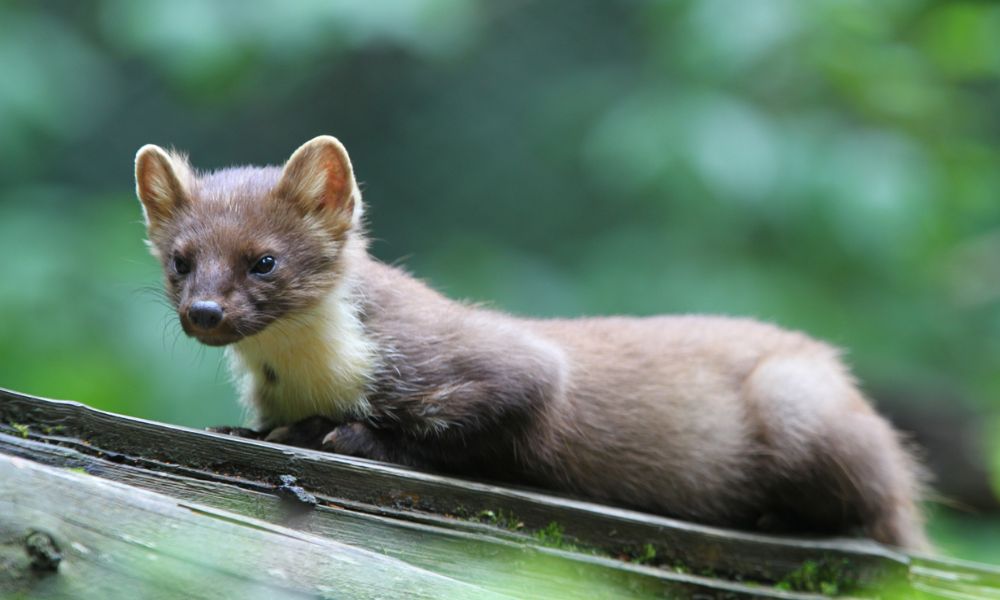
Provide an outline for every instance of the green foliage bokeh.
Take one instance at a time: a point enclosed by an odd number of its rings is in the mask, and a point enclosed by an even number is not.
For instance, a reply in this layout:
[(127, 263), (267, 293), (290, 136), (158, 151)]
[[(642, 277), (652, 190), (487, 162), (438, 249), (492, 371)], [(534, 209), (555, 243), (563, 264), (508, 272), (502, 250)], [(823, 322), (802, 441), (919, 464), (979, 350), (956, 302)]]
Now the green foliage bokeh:
[[(867, 389), (909, 399), (910, 407), (955, 403), (981, 424), (982, 438), (971, 450), (993, 466), (994, 488), (1000, 491), (1000, 376), (1000, 6), (988, 2), (729, 0), (657, 2), (491, 2), (467, 0), (239, 2), (97, 0), (85, 2), (0, 2), (0, 257), (0, 385), (42, 395), (73, 399), (104, 409), (194, 426), (236, 422), (241, 419), (220, 353), (186, 340), (158, 295), (159, 268), (144, 250), (139, 208), (132, 194), (132, 156), (149, 142), (188, 150), (195, 165), (208, 169), (239, 163), (281, 163), (302, 141), (327, 132), (345, 141), (363, 184), (376, 255), (404, 265), (445, 293), (536, 316), (619, 313), (706, 312), (748, 315), (799, 328), (844, 347)], [(934, 522), (953, 549), (975, 536), (945, 517)], [(996, 546), (972, 543), (966, 554), (1000, 560)]]

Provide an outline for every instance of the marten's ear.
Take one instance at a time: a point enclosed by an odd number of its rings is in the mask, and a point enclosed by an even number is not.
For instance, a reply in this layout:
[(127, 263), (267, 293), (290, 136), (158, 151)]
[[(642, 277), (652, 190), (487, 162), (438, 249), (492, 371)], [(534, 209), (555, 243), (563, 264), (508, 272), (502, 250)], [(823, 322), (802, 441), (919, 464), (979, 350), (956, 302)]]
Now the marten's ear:
[(156, 145), (149, 144), (142, 147), (136, 155), (135, 174), (137, 195), (142, 205), (147, 228), (151, 231), (168, 221), (189, 200), (190, 186), (192, 175), (185, 158), (179, 155), (172, 155)]
[(360, 214), (360, 196), (349, 157), (343, 145), (334, 137), (323, 135), (310, 140), (297, 149), (285, 165), (277, 190), (279, 196), (298, 205), (305, 214), (318, 214), (337, 230), (344, 231), (354, 225)]

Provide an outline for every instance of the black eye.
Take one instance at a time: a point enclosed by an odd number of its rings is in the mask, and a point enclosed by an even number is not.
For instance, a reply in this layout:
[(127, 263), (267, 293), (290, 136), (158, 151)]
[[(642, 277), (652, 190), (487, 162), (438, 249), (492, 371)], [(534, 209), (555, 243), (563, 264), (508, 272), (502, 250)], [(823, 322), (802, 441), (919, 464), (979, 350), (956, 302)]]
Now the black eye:
[(189, 273), (191, 269), (188, 261), (183, 258), (179, 256), (175, 256), (173, 260), (173, 266), (176, 273), (181, 275), (185, 275)]
[(251, 273), (258, 274), (266, 274), (271, 272), (277, 263), (273, 256), (268, 255), (262, 257), (255, 263), (251, 269)]

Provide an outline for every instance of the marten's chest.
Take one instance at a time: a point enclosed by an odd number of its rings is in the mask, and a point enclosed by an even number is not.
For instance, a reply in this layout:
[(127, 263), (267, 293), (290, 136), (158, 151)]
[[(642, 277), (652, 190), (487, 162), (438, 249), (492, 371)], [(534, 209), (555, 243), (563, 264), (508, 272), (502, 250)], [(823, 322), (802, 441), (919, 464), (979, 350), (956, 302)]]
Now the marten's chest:
[(239, 381), (243, 401), (256, 417), (258, 424), (272, 427), (289, 424), (311, 416), (320, 415), (339, 420), (349, 415), (363, 415), (367, 413), (366, 389), (374, 369), (376, 352), (361, 323), (348, 308), (328, 303), (286, 322), (277, 321), (260, 333), (239, 343), (230, 354), (234, 373)]
[(249, 400), (254, 404), (255, 411), (264, 421), (277, 425), (290, 424), (311, 416), (319, 415), (340, 421), (350, 414), (365, 414), (367, 405), (365, 394), (365, 378), (361, 369), (352, 369), (341, 364), (337, 357), (292, 353), (285, 355), (278, 354), (262, 358), (252, 369), (252, 387)]

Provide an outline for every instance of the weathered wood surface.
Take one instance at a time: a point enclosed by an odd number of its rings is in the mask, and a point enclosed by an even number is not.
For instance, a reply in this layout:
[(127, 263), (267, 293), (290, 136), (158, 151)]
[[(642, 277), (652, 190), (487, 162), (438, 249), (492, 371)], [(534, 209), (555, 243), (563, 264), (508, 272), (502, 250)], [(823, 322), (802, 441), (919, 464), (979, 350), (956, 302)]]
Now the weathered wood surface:
[[(78, 404), (43, 400), (0, 391), (0, 422), (7, 424), (8, 435), (0, 436), (0, 453), (23, 456), (52, 465), (84, 468), (90, 474), (161, 493), (184, 503), (195, 502), (286, 526), (358, 549), (366, 549), (479, 591), (521, 597), (687, 597), (710, 598), (767, 597), (804, 598), (810, 595), (781, 591), (766, 584), (778, 581), (802, 583), (803, 565), (820, 566), (825, 578), (833, 571), (839, 591), (854, 583), (861, 592), (891, 582), (902, 590), (928, 597), (974, 597), (995, 592), (996, 573), (972, 564), (950, 572), (946, 563), (911, 558), (871, 543), (856, 540), (816, 541), (776, 538), (721, 530), (532, 492), (461, 481), (367, 461), (244, 440), (94, 411)], [(275, 483), (279, 474), (292, 474), (319, 499), (319, 507), (292, 515), (278, 499)], [(528, 533), (555, 521), (565, 529), (566, 539), (592, 549), (548, 548)], [(625, 562), (616, 558), (643, 549), (647, 543), (655, 550), (654, 567)], [(515, 531), (476, 521), (475, 517), (492, 514), (524, 525)], [(817, 581), (806, 581), (805, 589), (820, 589)]]
[[(0, 434), (0, 465), (7, 455), (30, 455), (41, 463), (71, 465), (76, 470), (140, 488), (167, 491), (162, 497), (171, 497), (185, 509), (216, 516), (226, 509), (228, 523), (243, 523), (242, 517), (248, 515), (368, 551), (378, 557), (389, 557), (472, 586), (463, 595), (490, 591), (510, 597), (578, 598), (733, 597), (771, 597), (761, 590), (702, 577), (665, 573), (658, 569), (621, 564), (612, 559), (523, 544), (392, 519), (321, 505), (309, 511), (283, 501), (275, 495), (252, 491), (225, 484), (201, 481), (170, 474), (153, 474), (137, 468), (92, 457), (74, 451)], [(335, 597), (353, 597), (356, 591), (331, 580), (324, 587), (341, 591)], [(802, 598), (809, 596), (785, 593), (779, 597)]]
[[(5, 548), (7, 577), (0, 577), (0, 593), (43, 598), (101, 599), (118, 598), (302, 598), (325, 597), (380, 598), (389, 597), (430, 598), (501, 597), (476, 586), (458, 582), (389, 557), (234, 514), (198, 506), (180, 504), (170, 498), (88, 476), (44, 466), (0, 454), (0, 548)], [(18, 561), (18, 549), (32, 533), (41, 533), (53, 541), (60, 564), (41, 569), (29, 560)]]

